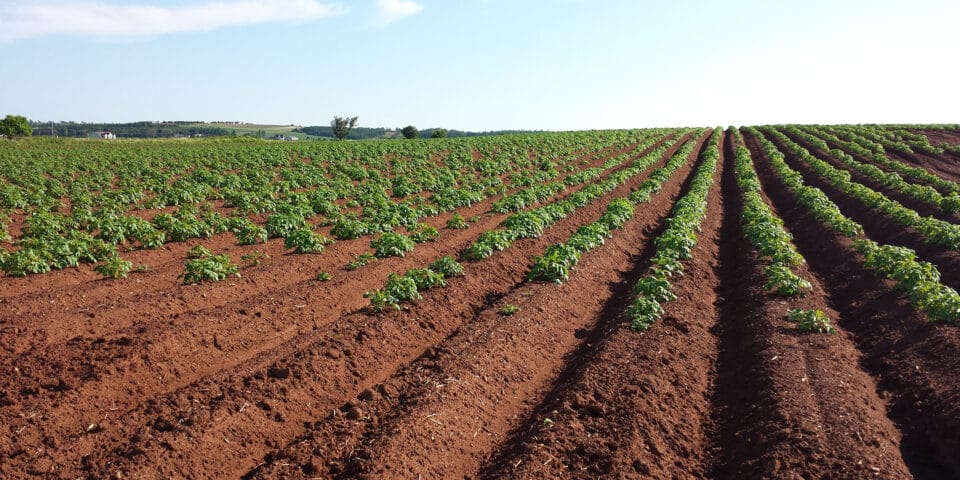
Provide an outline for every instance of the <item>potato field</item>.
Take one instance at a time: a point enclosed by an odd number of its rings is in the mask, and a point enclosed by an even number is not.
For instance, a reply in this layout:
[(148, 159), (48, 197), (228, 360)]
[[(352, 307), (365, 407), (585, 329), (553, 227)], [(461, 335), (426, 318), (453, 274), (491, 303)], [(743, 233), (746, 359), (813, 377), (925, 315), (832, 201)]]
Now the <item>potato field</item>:
[(512, 478), (923, 479), (960, 478), (960, 132), (953, 126), (776, 126), (592, 131), (423, 140), (282, 142), (241, 139), (145, 140), (0, 139), (0, 478), (489, 479)]

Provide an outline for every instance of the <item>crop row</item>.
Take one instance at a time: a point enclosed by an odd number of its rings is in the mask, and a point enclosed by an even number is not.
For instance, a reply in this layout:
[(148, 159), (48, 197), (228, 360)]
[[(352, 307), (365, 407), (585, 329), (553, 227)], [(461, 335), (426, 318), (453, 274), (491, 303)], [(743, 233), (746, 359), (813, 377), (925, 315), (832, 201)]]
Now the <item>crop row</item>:
[(839, 127), (840, 130), (854, 132), (865, 139), (882, 146), (885, 150), (889, 149), (904, 154), (913, 154), (914, 150), (906, 143), (889, 137), (884, 134), (882, 130), (866, 127), (858, 127), (854, 128), (844, 127)]
[(917, 260), (914, 251), (905, 247), (880, 244), (864, 236), (862, 226), (844, 216), (836, 205), (820, 190), (804, 184), (800, 173), (789, 167), (784, 156), (771, 141), (765, 138), (758, 130), (749, 127), (744, 129), (759, 141), (766, 157), (789, 191), (808, 212), (831, 227), (835, 232), (854, 239), (853, 248), (865, 257), (865, 266), (874, 270), (881, 276), (895, 281), (897, 288), (903, 290), (914, 306), (926, 312), (930, 320), (954, 323), (960, 322), (960, 297), (954, 289), (939, 283), (940, 273), (933, 264)]
[(763, 131), (780, 141), (790, 149), (794, 155), (809, 166), (818, 174), (836, 188), (867, 206), (888, 215), (899, 224), (916, 229), (927, 242), (954, 250), (960, 249), (960, 226), (931, 217), (925, 217), (878, 192), (852, 180), (850, 172), (835, 168), (827, 162), (815, 157), (807, 150), (794, 142), (781, 132), (771, 128), (764, 128)]
[[(359, 143), (349, 152), (338, 146), (314, 145), (308, 161), (304, 151), (289, 151), (290, 158), (277, 157), (266, 161), (256, 154), (265, 146), (240, 143), (236, 158), (224, 159), (209, 150), (199, 150), (212, 157), (189, 157), (189, 163), (163, 158), (159, 166), (149, 163), (151, 156), (163, 151), (161, 143), (154, 149), (132, 150), (139, 157), (122, 161), (112, 168), (94, 160), (71, 162), (29, 162), (31, 149), (16, 151), (21, 170), (32, 171), (40, 169), (42, 182), (30, 178), (3, 176), (2, 191), (12, 197), (34, 197), (49, 198), (51, 208), (59, 204), (61, 195), (65, 194), (72, 209), (83, 208), (121, 212), (128, 210), (133, 202), (149, 197), (153, 202), (158, 196), (170, 194), (176, 197), (162, 204), (143, 206), (162, 207), (219, 199), (238, 208), (241, 213), (273, 212), (285, 200), (283, 196), (305, 190), (324, 189), (327, 196), (351, 192), (354, 187), (373, 181), (398, 199), (423, 190), (437, 192), (473, 177), (472, 173), (485, 177), (501, 174), (523, 164), (528, 152), (518, 149), (518, 144), (501, 141), (501, 147), (516, 158), (490, 148), (483, 149), (496, 157), (473, 160), (468, 143), (452, 145), (452, 151), (439, 163), (433, 160), (444, 145), (423, 146), (415, 157), (402, 157), (404, 149), (388, 149)], [(544, 160), (551, 163), (550, 153), (576, 148), (579, 143), (559, 141), (543, 145)], [(82, 155), (84, 142), (65, 144), (79, 151), (69, 153)], [(130, 144), (120, 143), (115, 150), (120, 152), (128, 151)], [(324, 150), (343, 152), (343, 156), (330, 156)], [(12, 162), (0, 162), (5, 173)], [(188, 153), (191, 145), (185, 145), (180, 154)], [(48, 203), (41, 201), (32, 204), (41, 208)], [(394, 160), (384, 160), (385, 155), (394, 155)], [(372, 152), (382, 152), (379, 158)]]
[(670, 216), (666, 221), (667, 227), (655, 240), (656, 250), (651, 260), (651, 266), (648, 271), (637, 283), (634, 288), (636, 295), (627, 310), (627, 314), (634, 329), (647, 330), (664, 312), (662, 304), (677, 299), (671, 291), (672, 286), (669, 279), (675, 275), (682, 275), (684, 270), (683, 261), (692, 259), (692, 251), (697, 242), (701, 224), (706, 213), (708, 195), (714, 182), (714, 177), (719, 159), (719, 141), (723, 133), (719, 127), (714, 131), (701, 154), (701, 162), (695, 172), (688, 192), (675, 203)]
[(767, 281), (765, 288), (774, 290), (777, 294), (785, 296), (796, 295), (811, 287), (810, 283), (796, 274), (791, 268), (804, 264), (805, 260), (798, 252), (792, 241), (792, 235), (785, 230), (783, 222), (771, 209), (763, 199), (761, 194), (762, 190), (749, 150), (744, 146), (741, 132), (732, 126), (727, 132), (735, 138), (735, 167), (737, 182), (743, 201), (743, 216), (741, 220), (746, 238), (769, 261), (764, 270)]
[[(414, 249), (415, 243), (438, 240), (439, 234), (436, 228), (421, 222), (411, 225), (409, 221), (393, 221), (373, 227), (362, 220), (351, 217), (340, 216), (338, 220), (326, 222), (334, 224), (331, 233), (340, 239), (350, 239), (381, 231), (382, 233), (370, 242), (370, 246), (375, 249), (375, 257), (402, 256)], [(544, 189), (538, 189), (545, 184), (536, 184), (559, 176), (558, 168), (551, 162), (547, 163), (541, 162), (541, 166), (533, 176), (520, 171), (511, 174), (511, 185), (531, 186), (505, 198), (524, 198), (524, 202), (537, 203), (547, 196)], [(300, 225), (293, 228), (300, 228), (291, 233), (281, 232), (276, 236), (284, 236), (286, 249), (297, 245), (296, 241), (290, 241), (290, 236), (316, 239), (316, 243), (321, 245), (319, 249), (311, 252), (322, 251), (323, 236), (311, 231), (305, 226), (306, 220), (300, 216), (291, 218)], [(482, 200), (485, 196), (477, 198), (468, 196), (460, 196), (461, 201), (449, 201), (445, 202), (449, 208), (471, 203), (476, 200)], [(566, 159), (559, 160), (566, 170), (576, 170), (577, 166), (571, 162), (581, 156), (577, 153), (570, 153)], [(627, 159), (627, 154), (611, 157), (602, 168), (612, 168)], [(467, 225), (461, 216), (459, 221), (453, 219), (452, 228), (463, 228)], [(597, 159), (613, 146), (596, 150), (591, 156)], [(659, 140), (659, 135), (651, 134), (643, 141), (652, 143)], [(361, 259), (352, 263), (347, 267), (361, 266), (370, 260)], [(405, 226), (410, 236), (393, 230), (398, 226)], [(271, 221), (279, 216), (275, 215), (267, 219), (267, 230), (270, 230)], [(385, 212), (390, 212), (390, 208), (380, 208), (377, 212), (381, 215)], [(312, 250), (299, 249), (299, 253), (308, 253)], [(415, 208), (411, 214), (417, 213)], [(533, 196), (529, 192), (536, 192)], [(590, 160), (581, 160), (585, 163)], [(422, 208), (419, 213), (424, 213)]]
[[(571, 271), (579, 261), (583, 253), (601, 246), (610, 235), (612, 230), (619, 229), (634, 213), (634, 206), (650, 201), (651, 195), (660, 190), (664, 182), (686, 162), (694, 144), (688, 143), (675, 152), (663, 167), (655, 169), (641, 185), (625, 199), (616, 199), (611, 202), (603, 216), (593, 223), (582, 226), (565, 242), (552, 245), (547, 248), (543, 256), (535, 257), (533, 265), (528, 273), (528, 279), (561, 283), (567, 280)], [(665, 151), (651, 152), (650, 159), (659, 158)]]
[[(494, 203), (491, 210), (496, 213), (519, 212), (546, 199), (563, 192), (567, 187), (572, 187), (598, 178), (605, 172), (618, 166), (630, 158), (630, 154), (623, 154), (618, 156), (614, 156), (607, 160), (602, 166), (583, 169), (568, 175), (560, 182), (540, 183), (534, 183), (515, 193), (508, 195)], [(652, 146), (663, 139), (661, 136), (649, 136), (638, 144), (632, 151), (642, 151)]]
[[(489, 257), (495, 252), (504, 250), (520, 239), (539, 237), (546, 228), (580, 208), (584, 207), (633, 177), (640, 174), (661, 158), (667, 147), (663, 146), (634, 161), (628, 168), (615, 172), (602, 181), (588, 186), (562, 199), (540, 207), (511, 215), (501, 222), (501, 228), (490, 230), (481, 234), (477, 241), (463, 251), (462, 258), (469, 261), (477, 261)], [(693, 142), (689, 141), (680, 149), (689, 152), (693, 147)]]
[(869, 158), (873, 162), (906, 178), (927, 183), (933, 186), (945, 195), (960, 193), (960, 184), (939, 177), (922, 168), (910, 166), (902, 162), (890, 159), (886, 156), (883, 145), (871, 141), (859, 135), (855, 129), (824, 128), (808, 128), (808, 130), (826, 140), (835, 142), (847, 151)]
[[(23, 275), (116, 257), (116, 246), (138, 241), (144, 248), (156, 248), (168, 241), (183, 241), (229, 231), (235, 234), (239, 244), (261, 243), (269, 238), (284, 237), (287, 244), (304, 245), (306, 241), (321, 242), (307, 219), (321, 214), (325, 219), (319, 223), (333, 226), (331, 233), (341, 239), (388, 231), (400, 226), (416, 229), (420, 218), (479, 201), (506, 188), (497, 176), (513, 171), (513, 181), (526, 182), (558, 175), (556, 159), (571, 164), (579, 155), (570, 153), (561, 159), (558, 150), (574, 147), (574, 142), (555, 142), (553, 148), (544, 148), (538, 161), (529, 160), (529, 149), (513, 160), (500, 156), (495, 163), (452, 155), (439, 167), (421, 158), (394, 165), (394, 178), (387, 178), (375, 169), (331, 160), (326, 168), (296, 160), (276, 168), (279, 180), (249, 168), (260, 164), (249, 160), (256, 150), (247, 151), (246, 169), (235, 173), (213, 173), (199, 165), (187, 175), (194, 180), (186, 181), (181, 177), (173, 181), (174, 186), (189, 184), (208, 192), (191, 199), (200, 201), (219, 191), (227, 206), (237, 207), (237, 214), (226, 218), (205, 202), (200, 209), (190, 203), (182, 203), (174, 212), (158, 214), (149, 222), (139, 216), (123, 213), (136, 195), (112, 195), (125, 189), (117, 188), (98, 193), (109, 199), (95, 204), (81, 195), (69, 195), (69, 215), (42, 201), (24, 214), (22, 237), (16, 242), (17, 250), (0, 252), (0, 265), (8, 275)], [(419, 192), (426, 184), (432, 193), (427, 202), (421, 195), (398, 203), (390, 199), (389, 188), (408, 175), (418, 178), (410, 188)], [(265, 197), (246, 205), (260, 205), (256, 208), (241, 208), (230, 200), (231, 184), (227, 179), (245, 179), (236, 186), (247, 194), (260, 191)], [(615, 144), (656, 137), (659, 131), (649, 131), (642, 134), (617, 135)], [(250, 211), (273, 211), (263, 227), (243, 215)], [(462, 174), (464, 170), (483, 172), (486, 177), (473, 178)], [(126, 184), (130, 178), (118, 175), (114, 180), (117, 186)], [(4, 179), (4, 190), (24, 188)], [(54, 181), (44, 193), (62, 193)], [(359, 207), (360, 215), (342, 211), (342, 207)], [(66, 174), (53, 167), (47, 177)], [(257, 188), (252, 185), (253, 180), (263, 181)], [(533, 137), (531, 146), (543, 143)], [(140, 185), (140, 194), (150, 188)], [(138, 162), (122, 163), (127, 167)]]
[(744, 130), (752, 134), (760, 143), (766, 157), (782, 181), (797, 199), (798, 203), (806, 209), (817, 219), (823, 222), (835, 232), (846, 237), (855, 237), (863, 233), (862, 226), (844, 216), (836, 205), (820, 189), (804, 184), (802, 175), (793, 169), (786, 163), (784, 155), (756, 129), (751, 127), (744, 127)]
[(940, 155), (944, 153), (943, 149), (937, 146), (930, 144), (929, 140), (926, 136), (912, 133), (902, 129), (872, 127), (879, 135), (897, 144), (907, 146), (903, 149), (909, 153), (913, 153), (918, 151), (932, 155)]
[(830, 149), (824, 138), (842, 142), (835, 137), (821, 132), (817, 135), (793, 126), (787, 126), (782, 129), (810, 144), (831, 155), (849, 168), (879, 183), (884, 186), (895, 190), (918, 201), (941, 209), (947, 213), (955, 213), (960, 211), (960, 196), (955, 193), (944, 197), (934, 187), (907, 182), (899, 173), (885, 171), (873, 164), (860, 162), (844, 151), (839, 149)]
[[(400, 226), (408, 227), (415, 224), (424, 216), (431, 216), (443, 211), (449, 211), (484, 200), (492, 193), (503, 193), (506, 188), (502, 185), (492, 192), (488, 189), (449, 189), (443, 192), (434, 192), (429, 198), (429, 205), (416, 205), (398, 204), (387, 201), (381, 196), (378, 201), (368, 202), (358, 199), (363, 208), (360, 216), (333, 214), (327, 222), (333, 225), (331, 233), (339, 239), (349, 239), (371, 234), (388, 231)], [(506, 199), (507, 211), (517, 208), (523, 208), (549, 197), (548, 191), (556, 191), (551, 187), (542, 188), (534, 187), (530, 189), (525, 189)], [(559, 175), (553, 162), (539, 162), (537, 175), (521, 177), (514, 176), (513, 183), (523, 186), (553, 178)], [(627, 156), (618, 156), (613, 163), (622, 162)], [(656, 141), (659, 137), (654, 136), (645, 141)], [(495, 209), (499, 210), (502, 205), (495, 205)]]
[[(490, 230), (481, 234), (477, 241), (461, 252), (461, 258), (470, 261), (477, 261), (490, 256), (496, 251), (506, 250), (517, 240), (524, 238), (535, 238), (540, 236), (546, 228), (580, 208), (584, 207), (646, 169), (660, 159), (670, 147), (662, 145), (636, 160), (628, 168), (613, 173), (601, 182), (592, 184), (564, 198), (543, 206), (527, 211), (512, 214), (500, 224), (502, 228)], [(391, 274), (384, 288), (365, 294), (373, 311), (380, 311), (389, 306), (399, 308), (399, 302), (418, 300), (420, 296), (411, 294), (409, 284), (398, 274)], [(602, 218), (612, 228), (618, 228), (633, 214), (633, 208), (627, 200), (619, 199), (611, 202)], [(678, 150), (674, 157), (689, 155), (696, 142), (688, 139)], [(406, 289), (407, 294), (397, 294), (403, 282), (407, 284)]]
[(269, 208), (275, 198), (270, 195), (323, 186), (348, 188), (363, 180), (387, 178), (397, 198), (410, 194), (407, 188), (438, 189), (473, 172), (486, 176), (507, 171), (520, 160), (528, 159), (529, 152), (545, 152), (538, 160), (550, 161), (557, 152), (576, 152), (600, 143), (623, 144), (637, 132), (604, 132), (599, 135), (579, 134), (523, 135), (435, 142), (314, 142), (299, 144), (216, 140), (196, 142), (87, 142), (38, 139), (13, 146), (0, 145), (0, 208), (58, 206), (65, 195), (71, 204), (126, 211), (134, 204), (144, 207), (162, 207), (230, 197), (265, 200), (266, 205), (255, 205), (256, 209)]
[(400, 309), (399, 303), (418, 300), (422, 298), (421, 292), (434, 288), (446, 287), (446, 279), (464, 275), (464, 268), (453, 257), (445, 256), (435, 261), (427, 268), (410, 269), (402, 276), (395, 273), (390, 274), (384, 288), (364, 293), (364, 297), (370, 299), (370, 307), (372, 311), (379, 312), (387, 308)]

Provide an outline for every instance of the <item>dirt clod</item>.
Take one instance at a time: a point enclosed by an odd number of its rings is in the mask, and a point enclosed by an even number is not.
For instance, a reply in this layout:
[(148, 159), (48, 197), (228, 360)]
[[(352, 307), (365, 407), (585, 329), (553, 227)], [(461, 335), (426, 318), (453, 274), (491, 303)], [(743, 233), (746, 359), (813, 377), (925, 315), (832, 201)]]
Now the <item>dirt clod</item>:
[(376, 397), (376, 393), (373, 389), (367, 388), (362, 391), (358, 396), (359, 399), (365, 401), (373, 401)]
[(47, 380), (40, 384), (42, 388), (46, 389), (46, 390), (62, 392), (70, 389), (70, 385), (60, 377), (54, 377)]
[(327, 358), (334, 359), (339, 359), (342, 355), (340, 351), (336, 349), (332, 348), (330, 348), (324, 352), (324, 354)]
[(359, 407), (351, 407), (346, 413), (346, 418), (353, 420), (359, 420), (363, 415), (363, 410)]

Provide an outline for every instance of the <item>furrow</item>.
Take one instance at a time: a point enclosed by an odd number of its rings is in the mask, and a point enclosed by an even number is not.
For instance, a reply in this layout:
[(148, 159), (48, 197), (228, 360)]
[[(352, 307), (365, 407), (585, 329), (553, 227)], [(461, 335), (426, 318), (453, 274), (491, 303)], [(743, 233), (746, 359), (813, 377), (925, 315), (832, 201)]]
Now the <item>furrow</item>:
[[(577, 362), (575, 352), (582, 346), (588, 331), (607, 327), (608, 309), (625, 301), (630, 286), (622, 282), (622, 265), (629, 265), (633, 257), (650, 255), (646, 250), (635, 250), (649, 239), (648, 230), (667, 214), (673, 199), (680, 194), (683, 177), (690, 171), (691, 161), (674, 176), (661, 194), (598, 252), (587, 254), (575, 275), (563, 285), (527, 283), (489, 307), (423, 356), (373, 391), (364, 391), (351, 408), (361, 408), (365, 415), (359, 419), (336, 416), (305, 435), (286, 450), (276, 453), (268, 469), (256, 473), (256, 477), (275, 478), (292, 469), (349, 478), (357, 475), (381, 478), (401, 477), (411, 473), (430, 478), (447, 478), (471, 475), (490, 451), (523, 417), (527, 419), (551, 381), (567, 362)], [(520, 312), (506, 317), (501, 311), (505, 305), (518, 306)], [(584, 301), (558, 303), (555, 299), (581, 297)], [(629, 189), (621, 186), (614, 195), (623, 196)]]
[(954, 251), (928, 243), (920, 233), (911, 228), (906, 228), (884, 214), (873, 211), (865, 206), (858, 200), (847, 195), (816, 174), (806, 163), (797, 161), (790, 151), (775, 139), (770, 139), (784, 154), (789, 165), (802, 174), (804, 182), (825, 192), (838, 206), (845, 215), (863, 226), (866, 234), (872, 239), (886, 244), (906, 246), (916, 251), (919, 258), (932, 263), (940, 270), (942, 283), (955, 289), (960, 288), (960, 252)]
[[(169, 475), (194, 477), (210, 475), (209, 465), (235, 465), (237, 477), (261, 462), (266, 454), (297, 434), (303, 423), (322, 417), (364, 389), (379, 382), (447, 336), (472, 317), (474, 309), (522, 284), (523, 274), (532, 255), (550, 243), (566, 237), (585, 220), (599, 215), (601, 206), (613, 196), (611, 192), (594, 204), (559, 222), (539, 239), (519, 241), (513, 248), (468, 268), (467, 278), (451, 281), (451, 287), (431, 294), (409, 311), (376, 317), (356, 313), (326, 322), (247, 360), (160, 395), (145, 395), (133, 409), (110, 411), (110, 398), (97, 405), (61, 405), (62, 414), (44, 416), (44, 421), (29, 425), (28, 429), (41, 435), (30, 439), (40, 441), (46, 432), (70, 432), (78, 421), (99, 424), (97, 433), (81, 436), (60, 452), (62, 471), (107, 476), (119, 469), (135, 475)], [(116, 392), (119, 400), (140, 396), (135, 392)], [(256, 406), (264, 402), (272, 406), (269, 412)], [(18, 428), (28, 422), (13, 416)], [(23, 448), (32, 448), (34, 441), (27, 441)], [(624, 188), (637, 183), (634, 178)], [(77, 415), (78, 406), (85, 414)]]
[[(689, 267), (683, 277), (675, 280), (673, 290), (679, 298), (666, 304), (664, 318), (642, 334), (632, 329), (623, 313), (628, 302), (617, 303), (615, 317), (595, 342), (590, 344), (555, 382), (536, 413), (516, 430), (479, 472), (480, 478), (600, 478), (612, 475), (645, 478), (694, 477), (704, 475), (708, 449), (706, 424), (710, 409), (709, 394), (718, 345), (710, 330), (717, 320), (714, 289), (717, 285), (716, 266), (722, 204), (719, 188), (714, 186), (708, 197), (707, 215)], [(638, 277), (646, 272), (646, 265), (639, 265)]]
[[(851, 338), (862, 356), (861, 366), (876, 382), (878, 395), (887, 404), (887, 414), (902, 433), (900, 452), (911, 473), (918, 478), (952, 478), (960, 474), (960, 464), (953, 453), (960, 447), (960, 417), (955, 399), (960, 395), (960, 387), (952, 380), (960, 363), (960, 333), (954, 326), (934, 324), (928, 321), (899, 293), (894, 290), (891, 282), (879, 279), (862, 265), (863, 259), (854, 252), (851, 240), (838, 236), (818, 221), (801, 211), (765, 160), (756, 164), (769, 198), (791, 228), (798, 248), (805, 254), (811, 270), (829, 290), (830, 306), (840, 318), (840, 326), (852, 334)], [(754, 141), (748, 137), (748, 144), (756, 159), (762, 158), (762, 152)]]
[(764, 288), (763, 265), (755, 249), (747, 249), (741, 220), (743, 205), (733, 170), (733, 149), (728, 146), (728, 162), (723, 186), (727, 209), (720, 251), (720, 296), (721, 320), (716, 329), (720, 344), (714, 400), (713, 457), (709, 477), (720, 479), (757, 478), (784, 478), (795, 474), (807, 478), (865, 478), (882, 471), (884, 478), (910, 478), (910, 474), (899, 453), (901, 434), (885, 415), (885, 404), (877, 394), (874, 379), (858, 368), (861, 359), (849, 332), (840, 327), (835, 334), (802, 333), (786, 319), (788, 308), (819, 309), (836, 322), (839, 314), (828, 306), (831, 299), (817, 277), (802, 264), (797, 273), (812, 284), (804, 297), (783, 298)]

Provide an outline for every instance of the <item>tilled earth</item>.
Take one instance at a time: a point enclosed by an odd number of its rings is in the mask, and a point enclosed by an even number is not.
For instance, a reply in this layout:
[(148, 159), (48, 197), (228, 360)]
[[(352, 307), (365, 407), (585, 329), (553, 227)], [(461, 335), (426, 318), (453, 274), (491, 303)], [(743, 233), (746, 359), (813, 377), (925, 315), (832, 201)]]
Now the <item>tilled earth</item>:
[[(733, 171), (732, 138), (726, 137), (698, 244), (662, 320), (643, 333), (630, 330), (625, 314), (634, 283), (645, 271), (674, 202), (684, 194), (708, 135), (702, 134), (687, 163), (602, 246), (584, 255), (565, 284), (530, 283), (524, 278), (534, 256), (601, 216), (610, 200), (626, 196), (646, 178), (649, 170), (552, 226), (539, 238), (523, 240), (481, 262), (465, 263), (467, 273), (398, 312), (370, 313), (362, 293), (381, 287), (387, 276), (459, 252), (506, 217), (488, 212), (494, 198), (456, 212), (482, 218), (465, 230), (441, 229), (441, 241), (420, 245), (406, 257), (385, 259), (349, 273), (341, 267), (367, 247), (368, 238), (338, 242), (321, 255), (284, 255), (281, 239), (256, 247), (272, 256), (237, 279), (185, 287), (176, 280), (191, 242), (131, 254), (152, 269), (121, 281), (100, 280), (88, 267), (17, 279), (2, 277), (0, 298), (0, 478), (24, 478), (960, 478), (960, 334), (955, 327), (930, 324), (892, 286), (864, 268), (849, 245), (799, 208), (771, 169), (756, 139), (746, 135), (768, 203), (782, 218), (808, 263), (799, 273), (814, 285), (806, 297), (788, 302), (764, 291), (763, 264), (744, 239), (740, 223), (742, 207)], [(925, 245), (917, 235), (837, 192), (788, 154), (787, 162), (830, 197), (876, 241), (909, 246), (941, 270), (944, 284), (960, 288), (958, 253)], [(839, 331), (832, 335), (800, 334), (785, 318), (788, 307), (825, 310)], [(950, 156), (900, 158), (951, 180), (960, 180), (960, 162)], [(235, 246), (231, 236), (219, 236), (203, 244), (236, 257), (254, 248)], [(334, 272), (328, 283), (314, 280), (318, 271)], [(673, 141), (658, 167), (680, 146)], [(595, 167), (618, 151), (591, 159)], [(428, 221), (442, 228), (449, 214)]]

